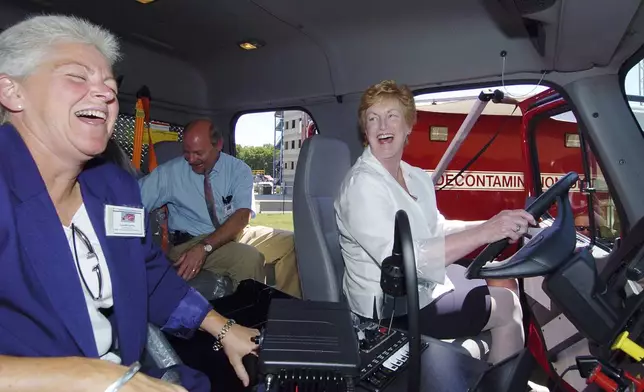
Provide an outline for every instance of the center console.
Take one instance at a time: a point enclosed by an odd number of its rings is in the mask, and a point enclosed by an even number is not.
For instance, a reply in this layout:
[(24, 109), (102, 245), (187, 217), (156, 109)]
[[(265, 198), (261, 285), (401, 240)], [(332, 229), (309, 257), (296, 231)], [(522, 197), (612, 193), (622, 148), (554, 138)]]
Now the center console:
[[(406, 333), (398, 330), (390, 330), (386, 327), (373, 322), (368, 322), (358, 326), (357, 333), (361, 361), (360, 366), (359, 386), (370, 391), (379, 391), (384, 390), (406, 369), (409, 356), (409, 341)], [(430, 344), (426, 342), (422, 342), (420, 348), (424, 351)]]
[[(406, 363), (408, 359), (408, 340), (406, 331), (390, 329), (372, 322), (367, 322), (355, 326), (352, 337), (354, 346), (359, 355), (359, 360), (356, 364), (356, 376), (349, 387), (334, 389), (338, 392), (346, 390), (395, 392), (400, 391), (407, 391), (407, 378)], [(473, 388), (490, 368), (488, 364), (468, 356), (446, 343), (430, 338), (424, 337), (422, 342), (421, 367), (421, 392), (465, 392)], [(308, 305), (313, 315), (324, 303), (297, 300), (284, 293), (252, 280), (242, 281), (234, 294), (212, 301), (213, 307), (224, 316), (235, 319), (239, 324), (261, 330), (266, 330), (270, 306), (273, 300), (283, 300), (290, 299), (301, 304), (303, 310)], [(168, 337), (172, 346), (185, 364), (206, 374), (210, 379), (213, 391), (265, 391), (262, 383), (253, 387), (245, 388), (237, 378), (223, 351), (216, 352), (211, 349), (215, 338), (205, 332), (197, 331), (194, 337), (190, 340)], [(257, 364), (250, 366), (245, 363), (250, 375), (252, 385), (264, 380), (259, 375), (261, 367)], [(289, 384), (283, 382), (280, 391), (302, 392), (305, 388), (297, 388), (297, 382)], [(278, 345), (274, 339), (272, 345), (262, 344), (274, 353), (278, 350)], [(266, 354), (267, 361), (279, 357), (274, 354)], [(350, 361), (344, 359), (343, 366), (349, 366)], [(287, 316), (278, 314), (282, 319)], [(333, 390), (327, 388), (319, 390)]]

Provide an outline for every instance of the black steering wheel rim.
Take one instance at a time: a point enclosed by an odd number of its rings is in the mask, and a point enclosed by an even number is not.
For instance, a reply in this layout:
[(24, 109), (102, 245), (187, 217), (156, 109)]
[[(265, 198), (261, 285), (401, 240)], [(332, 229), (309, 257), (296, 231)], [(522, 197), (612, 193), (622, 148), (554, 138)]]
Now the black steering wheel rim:
[[(563, 176), (548, 189), (533, 201), (525, 210), (529, 213), (537, 220), (546, 213), (549, 208), (554, 204), (557, 198), (569, 192), (570, 188), (578, 182), (579, 177), (576, 172), (570, 172)], [(490, 244), (485, 247), (468, 267), (465, 275), (469, 279), (479, 278), (480, 272), (488, 262), (492, 261), (510, 245), (508, 238)]]

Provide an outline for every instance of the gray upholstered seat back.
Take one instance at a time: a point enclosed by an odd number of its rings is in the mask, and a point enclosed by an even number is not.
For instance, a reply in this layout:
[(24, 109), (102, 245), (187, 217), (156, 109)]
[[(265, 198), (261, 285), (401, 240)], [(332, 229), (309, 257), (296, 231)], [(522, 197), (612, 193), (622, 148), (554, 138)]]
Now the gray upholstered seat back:
[(344, 270), (344, 264), (339, 245), (339, 238), (333, 204), (340, 186), (351, 165), (350, 149), (342, 140), (316, 135), (304, 141), (298, 160), (295, 180), (293, 205), (295, 237), (298, 267), (304, 299), (331, 301), (341, 301), (341, 283)]
[[(163, 141), (154, 143), (154, 149), (157, 159), (158, 166), (182, 155), (183, 151), (182, 143), (177, 141)], [(141, 167), (145, 174), (147, 174), (148, 170), (149, 154), (146, 154), (143, 159)]]
[(154, 144), (155, 153), (157, 157), (157, 161), (159, 165), (182, 155), (183, 151), (182, 143), (177, 141), (162, 141)]

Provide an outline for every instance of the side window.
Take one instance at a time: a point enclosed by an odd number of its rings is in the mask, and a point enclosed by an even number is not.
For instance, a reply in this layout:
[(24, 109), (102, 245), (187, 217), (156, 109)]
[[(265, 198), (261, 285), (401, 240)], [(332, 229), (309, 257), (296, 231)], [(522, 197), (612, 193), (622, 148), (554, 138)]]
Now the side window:
[(287, 110), (245, 114), (239, 117), (235, 126), (236, 156), (248, 164), (253, 171), (255, 176), (254, 180), (255, 206), (256, 218), (251, 220), (250, 225), (261, 225), (289, 230), (293, 230), (292, 215), (292, 202), (293, 188), (299, 153), (300, 149), (295, 147), (301, 145), (305, 139), (317, 133), (317, 127), (310, 116), (305, 112), (297, 110)]
[(644, 59), (630, 69), (627, 74), (624, 81), (624, 89), (630, 107), (641, 129), (644, 130)]
[(403, 160), (411, 165), (424, 169), (435, 179), (436, 196), (438, 208), (446, 219), (473, 221), (489, 219), (500, 211), (506, 209), (517, 209), (525, 207), (524, 165), (522, 131), (522, 112), (512, 104), (489, 102), (454, 155), (440, 175), (434, 172), (474, 107), (481, 92), (489, 93), (499, 90), (509, 96), (522, 100), (544, 91), (548, 87), (533, 85), (509, 86), (496, 85), (484, 88), (436, 92), (416, 96), (417, 120), (403, 153)]
[(620, 223), (614, 199), (611, 195), (604, 176), (588, 144), (586, 144), (585, 148), (589, 163), (590, 181), (587, 185), (591, 188), (592, 192), (587, 193), (589, 197), (593, 197), (593, 206), (594, 213), (593, 217), (596, 224), (595, 230), (597, 238), (611, 244), (620, 236)]
[[(539, 119), (534, 129), (533, 138), (536, 149), (536, 161), (532, 164), (537, 167), (540, 173), (540, 183), (535, 184), (538, 193), (547, 189), (560, 177), (571, 171), (578, 173), (581, 181), (571, 189), (569, 196), (575, 217), (575, 225), (577, 232), (597, 242), (610, 246), (619, 235), (619, 223), (614, 202), (600, 168), (588, 144), (584, 142), (574, 115), (571, 111), (550, 117)], [(550, 210), (551, 215), (556, 216), (556, 207)]]

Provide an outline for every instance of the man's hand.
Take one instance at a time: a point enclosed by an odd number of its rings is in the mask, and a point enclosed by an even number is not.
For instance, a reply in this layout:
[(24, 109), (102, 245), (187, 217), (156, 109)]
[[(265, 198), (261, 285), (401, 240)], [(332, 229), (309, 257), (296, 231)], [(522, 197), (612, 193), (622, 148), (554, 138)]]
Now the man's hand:
[(188, 281), (194, 278), (199, 272), (205, 261), (206, 256), (206, 252), (204, 249), (203, 244), (199, 243), (184, 252), (173, 265), (178, 269), (177, 274), (187, 281)]

